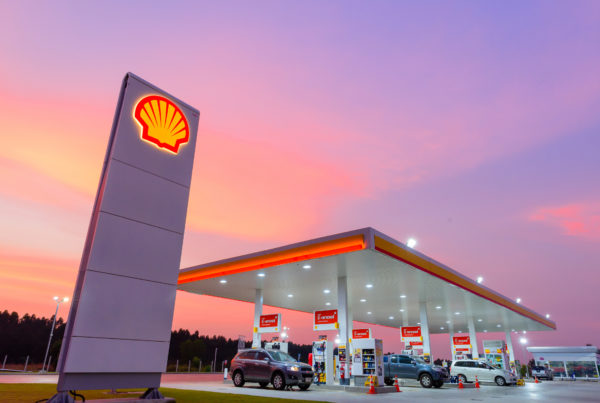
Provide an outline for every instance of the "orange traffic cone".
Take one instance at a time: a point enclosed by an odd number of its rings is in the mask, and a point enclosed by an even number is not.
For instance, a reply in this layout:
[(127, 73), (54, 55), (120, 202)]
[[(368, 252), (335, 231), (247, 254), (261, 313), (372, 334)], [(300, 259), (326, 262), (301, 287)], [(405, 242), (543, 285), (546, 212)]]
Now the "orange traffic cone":
[(462, 377), (459, 377), (458, 389), (463, 389), (464, 387), (462, 380)]
[(535, 381), (533, 382), (537, 384), (538, 383), (540, 383), (537, 377), (538, 376), (535, 376)]
[(376, 394), (377, 392), (375, 390), (374, 385), (373, 376), (370, 376), (370, 386), (369, 390), (367, 394)]
[(476, 375), (475, 384), (475, 388), (480, 388), (479, 381), (478, 383), (478, 378)]
[(395, 378), (394, 385), (396, 389), (396, 392), (401, 392), (399, 385), (398, 379), (396, 375)]

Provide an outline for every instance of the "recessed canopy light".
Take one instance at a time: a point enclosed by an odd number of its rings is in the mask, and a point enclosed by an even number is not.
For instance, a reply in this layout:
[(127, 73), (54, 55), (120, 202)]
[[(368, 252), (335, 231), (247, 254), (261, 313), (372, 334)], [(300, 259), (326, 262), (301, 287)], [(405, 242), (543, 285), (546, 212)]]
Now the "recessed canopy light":
[(394, 318), (394, 316), (389, 316), (389, 320), (393, 320)]
[(327, 303), (324, 305), (329, 306), (332, 304), (330, 302), (325, 302)]
[(265, 277), (265, 273), (258, 273), (257, 276), (260, 277)]
[(479, 322), (482, 322), (482, 319), (480, 318), (476, 320)]
[(436, 306), (435, 309), (439, 310), (443, 307), (440, 306)]
[(374, 286), (371, 284), (366, 284), (365, 287), (367, 288), (371, 288)]
[(401, 312), (402, 312), (406, 311), (403, 309), (398, 310)]
[(302, 266), (304, 270), (305, 269), (307, 270), (310, 269), (311, 269), (311, 265), (310, 264), (306, 264)]
[(517, 298), (516, 301), (516, 303), (521, 303), (521, 298)]
[(287, 294), (288, 298), (292, 298), (293, 296), (293, 294), (288, 294), (288, 296)]
[(479, 276), (478, 278), (477, 276), (477, 283), (481, 284), (483, 281), (483, 277)]
[(362, 298), (364, 299), (360, 299), (360, 302), (366, 302), (366, 299)]
[(501, 326), (501, 324), (497, 324), (497, 327), (500, 328)]
[(460, 312), (455, 312), (455, 315), (460, 315)]
[(325, 289), (322, 291), (326, 294), (329, 294), (330, 292), (330, 290), (329, 289)]
[(406, 295), (402, 294), (401, 296), (400, 294), (400, 298), (406, 298)]
[(371, 315), (373, 313), (369, 311), (369, 312), (366, 313), (369, 315)]
[(417, 322), (417, 325), (421, 325), (421, 322)]
[(446, 321), (446, 324), (450, 324), (451, 322), (450, 321)]
[(443, 325), (441, 328), (440, 326), (440, 330), (444, 330), (444, 329)]
[(484, 330), (484, 332), (487, 332), (487, 330)]
[(515, 332), (515, 329), (511, 329), (512, 332)]
[(222, 284), (226, 284), (227, 282), (227, 280), (223, 279), (221, 279), (220, 282)]
[(526, 334), (528, 332), (525, 330), (523, 330), (523, 334)]
[(462, 333), (464, 331), (460, 330), (459, 329), (458, 333)]

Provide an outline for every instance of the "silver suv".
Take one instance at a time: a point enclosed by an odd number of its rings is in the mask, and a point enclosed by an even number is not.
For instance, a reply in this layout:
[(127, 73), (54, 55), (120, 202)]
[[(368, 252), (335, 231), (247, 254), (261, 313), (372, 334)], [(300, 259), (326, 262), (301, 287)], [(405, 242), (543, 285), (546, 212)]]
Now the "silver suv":
[(541, 379), (543, 378), (549, 380), (553, 380), (553, 373), (551, 369), (543, 366), (533, 366), (531, 369), (532, 377), (538, 377), (536, 378)]

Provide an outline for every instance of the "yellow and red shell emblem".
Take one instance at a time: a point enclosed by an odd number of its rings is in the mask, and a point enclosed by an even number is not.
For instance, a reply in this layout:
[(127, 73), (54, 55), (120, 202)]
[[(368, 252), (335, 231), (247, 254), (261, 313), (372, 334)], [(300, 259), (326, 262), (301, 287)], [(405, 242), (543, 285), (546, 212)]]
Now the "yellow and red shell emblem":
[(141, 138), (155, 145), (160, 148), (165, 149), (177, 154), (181, 145), (189, 142), (189, 128), (185, 116), (178, 106), (170, 100), (164, 97), (156, 95), (151, 95), (143, 98), (137, 103), (134, 112), (134, 116), (136, 120), (142, 128)]

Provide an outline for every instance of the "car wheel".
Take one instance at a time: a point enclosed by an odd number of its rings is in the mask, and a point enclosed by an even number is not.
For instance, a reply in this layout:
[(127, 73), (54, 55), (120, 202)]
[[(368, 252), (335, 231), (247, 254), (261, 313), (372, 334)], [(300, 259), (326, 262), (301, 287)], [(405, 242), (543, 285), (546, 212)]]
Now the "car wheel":
[(384, 378), (384, 383), (388, 386), (393, 386), (394, 382), (395, 381), (393, 381), (389, 378)]
[(460, 383), (461, 381), (463, 384), (467, 382), (467, 379), (465, 375), (461, 374), (460, 373), (457, 377)]
[(285, 389), (285, 380), (283, 376), (280, 372), (278, 372), (273, 375), (272, 381), (273, 387), (277, 390), (281, 390)]
[(264, 388), (263, 389), (267, 387), (268, 386), (268, 382), (259, 382), (259, 384), (260, 388)]
[(245, 382), (244, 377), (242, 372), (238, 370), (233, 375), (233, 380), (234, 386), (239, 387), (240, 387), (244, 386)]
[(436, 388), (441, 388), (443, 386), (444, 382), (442, 380), (438, 380), (433, 383), (433, 386)]
[(506, 381), (505, 378), (501, 377), (502, 376), (497, 376), (495, 379), (495, 381), (498, 386), (502, 386), (506, 385)]
[(421, 386), (425, 388), (431, 388), (433, 385), (433, 381), (432, 377), (428, 374), (423, 374), (422, 376), (421, 374), (420, 380)]
[(300, 384), (297, 386), (301, 389), (299, 390), (306, 391), (310, 386), (310, 384)]

